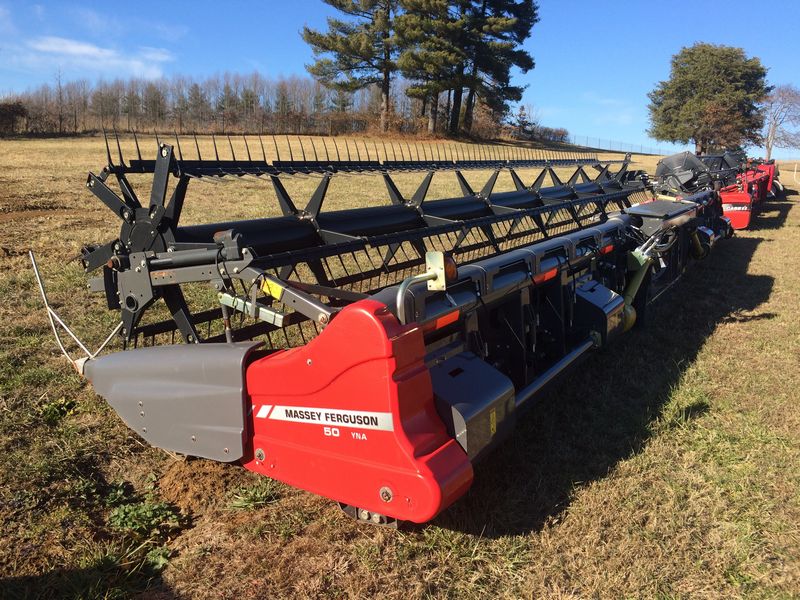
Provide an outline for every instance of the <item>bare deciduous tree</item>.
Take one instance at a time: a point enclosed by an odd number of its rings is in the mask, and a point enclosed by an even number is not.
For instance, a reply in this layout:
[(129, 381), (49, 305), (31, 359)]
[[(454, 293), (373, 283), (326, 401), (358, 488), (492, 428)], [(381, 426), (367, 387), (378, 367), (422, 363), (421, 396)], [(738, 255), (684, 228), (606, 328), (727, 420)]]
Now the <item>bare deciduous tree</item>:
[(774, 88), (765, 102), (765, 128), (764, 141), (766, 149), (766, 160), (770, 159), (774, 147), (787, 148), (795, 148), (800, 147), (800, 132), (791, 128), (800, 126), (800, 89), (790, 85), (782, 85)]

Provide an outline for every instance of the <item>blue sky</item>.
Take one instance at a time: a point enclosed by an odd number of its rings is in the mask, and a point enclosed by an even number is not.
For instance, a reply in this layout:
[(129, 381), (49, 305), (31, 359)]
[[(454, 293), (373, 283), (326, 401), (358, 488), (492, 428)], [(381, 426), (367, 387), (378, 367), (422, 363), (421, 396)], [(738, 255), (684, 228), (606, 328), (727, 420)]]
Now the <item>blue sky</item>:
[[(800, 54), (800, 36), (796, 36), (794, 16), (800, 6), (797, 2), (771, 0), (765, 6), (739, 0), (666, 3), (647, 0), (610, 2), (573, 0), (540, 0), (541, 21), (526, 44), (536, 62), (536, 69), (516, 79), (528, 86), (522, 103), (534, 107), (543, 124), (566, 127), (573, 134), (654, 146), (661, 145), (647, 137), (647, 94), (658, 81), (668, 76), (670, 57), (682, 47), (698, 41), (741, 46), (750, 56), (758, 56), (769, 70), (770, 83), (797, 83), (797, 58)], [(0, 3), (0, 94), (17, 91), (52, 80), (59, 67), (64, 78), (156, 77), (177, 73), (200, 77), (227, 70), (246, 73), (255, 69), (272, 76), (302, 73), (312, 54), (298, 34), (304, 24), (321, 28), (332, 10), (320, 0), (199, 1), (77, 2), (54, 1)], [(797, 151), (782, 151), (784, 157)]]

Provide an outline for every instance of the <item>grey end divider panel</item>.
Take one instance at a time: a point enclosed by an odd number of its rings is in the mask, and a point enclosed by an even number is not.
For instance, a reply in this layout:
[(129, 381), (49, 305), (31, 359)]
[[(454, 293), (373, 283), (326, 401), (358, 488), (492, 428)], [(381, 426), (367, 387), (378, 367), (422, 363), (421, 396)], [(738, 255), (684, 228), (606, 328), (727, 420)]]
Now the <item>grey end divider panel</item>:
[(153, 446), (181, 453), (231, 463), (244, 455), (247, 406), (244, 373), (246, 356), (261, 342), (232, 343), (213, 343), (149, 347), (125, 351), (86, 361), (85, 373), (99, 395), (106, 399), (128, 426)]

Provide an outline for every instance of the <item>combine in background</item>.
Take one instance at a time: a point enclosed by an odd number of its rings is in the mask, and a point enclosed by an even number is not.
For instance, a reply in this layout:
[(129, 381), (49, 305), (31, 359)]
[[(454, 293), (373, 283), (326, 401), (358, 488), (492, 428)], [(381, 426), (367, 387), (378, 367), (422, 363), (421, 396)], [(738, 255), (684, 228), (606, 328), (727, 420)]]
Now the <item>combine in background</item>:
[[(703, 169), (678, 183), (696, 185), (698, 192), (651, 202), (641, 181), (627, 177), (629, 161), (601, 161), (588, 154), (544, 161), (520, 155), (469, 158), (430, 152), (431, 159), (288, 160), (257, 159), (222, 159), (185, 158), (170, 145), (158, 143), (155, 159), (137, 158), (126, 164), (123, 158), (87, 178), (88, 190), (120, 220), (119, 237), (82, 250), (91, 289), (104, 295), (109, 309), (119, 314), (119, 322), (101, 348), (114, 345), (113, 353), (90, 352), (48, 305), (48, 313), (61, 349), (128, 425), (153, 446), (240, 466), (339, 502), (345, 512), (360, 521), (381, 524), (428, 521), (465, 494), (473, 479), (473, 466), (510, 435), (517, 421), (552, 380), (596, 349), (608, 348), (643, 318), (647, 305), (676, 283), (691, 261), (703, 259), (732, 229)], [(180, 217), (192, 179), (262, 179), (274, 187), (282, 216), (185, 226)], [(384, 180), (391, 203), (338, 211), (323, 210), (330, 179), (354, 173), (372, 173)], [(302, 208), (287, 192), (283, 180), (298, 176), (318, 177), (318, 189)], [(448, 199), (426, 199), (432, 177), (450, 173), (460, 193)], [(402, 196), (392, 177), (396, 171), (421, 172), (421, 183), (412, 197)], [(461, 172), (479, 169), (491, 173), (481, 191), (473, 191)], [(128, 180), (131, 174), (153, 177), (149, 195), (141, 195)], [(493, 190), (499, 173), (508, 171), (517, 189), (498, 193)], [(66, 330), (84, 355), (74, 360), (60, 336)], [(533, 169), (537, 174), (525, 184), (518, 170)]]

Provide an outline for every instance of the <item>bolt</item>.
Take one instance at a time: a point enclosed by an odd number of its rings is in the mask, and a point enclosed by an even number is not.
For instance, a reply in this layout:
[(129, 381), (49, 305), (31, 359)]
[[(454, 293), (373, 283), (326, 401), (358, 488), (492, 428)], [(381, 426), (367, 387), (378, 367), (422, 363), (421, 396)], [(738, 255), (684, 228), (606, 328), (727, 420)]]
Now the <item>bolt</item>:
[(358, 513), (359, 517), (359, 519), (366, 521), (370, 520), (370, 512), (365, 509), (359, 509)]
[(306, 364), (309, 366), (313, 365), (312, 364), (312, 360), (309, 358), (308, 360), (307, 358)]
[(238, 267), (234, 267), (233, 272), (238, 274), (239, 273), (239, 269)]
[(265, 458), (265, 454), (263, 450), (259, 448), (255, 452), (255, 456), (258, 461), (263, 461)]
[(140, 401), (138, 402), (138, 406), (143, 407), (143, 403), (144, 402)]
[(190, 342), (193, 342), (194, 340), (193, 334), (192, 336), (191, 334), (187, 336), (187, 340)]
[(145, 415), (144, 411), (141, 411), (140, 413), (140, 417), (144, 417)]
[(167, 252), (170, 253), (175, 251), (175, 248), (171, 246), (167, 248)]
[(191, 436), (191, 441), (194, 442), (196, 441), (196, 436), (194, 435)]
[(141, 267), (144, 268), (146, 267), (146, 261), (144, 260), (142, 260), (140, 264)]
[(161, 152), (161, 156), (163, 157), (167, 157), (168, 153), (166, 146), (162, 146)]
[(324, 314), (320, 314), (318, 318), (319, 323), (323, 325), (327, 324), (329, 322), (329, 318), (328, 316)]
[(393, 499), (393, 494), (391, 489), (387, 487), (382, 487), (379, 492), (381, 499), (385, 502), (389, 502)]
[(145, 427), (142, 428), (143, 433), (146, 433), (147, 432), (147, 428)]
[(141, 267), (138, 267), (138, 265), (135, 269), (136, 272), (139, 273), (141, 272)]
[(229, 453), (229, 449), (228, 448), (224, 448), (224, 453), (228, 454)]
[(381, 515), (377, 513), (373, 513), (371, 517), (371, 521), (375, 524), (380, 524), (381, 519)]

